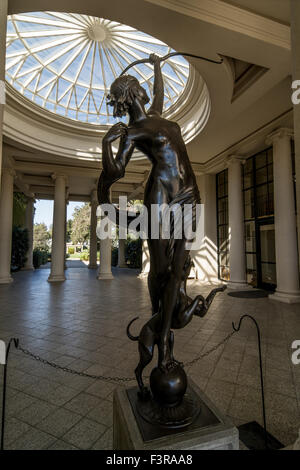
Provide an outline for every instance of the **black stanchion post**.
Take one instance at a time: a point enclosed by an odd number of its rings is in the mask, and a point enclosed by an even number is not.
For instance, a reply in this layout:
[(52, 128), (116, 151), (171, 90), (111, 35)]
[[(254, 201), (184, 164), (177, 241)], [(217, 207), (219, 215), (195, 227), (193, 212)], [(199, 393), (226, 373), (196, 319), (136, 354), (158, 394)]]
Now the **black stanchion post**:
[(11, 338), (9, 342), (7, 348), (5, 358), (4, 370), (3, 375), (3, 387), (2, 406), (2, 410), (1, 431), (1, 442), (0, 451), (4, 450), (4, 444), (5, 424), (5, 419), (6, 403), (6, 399), (7, 377), (7, 373), (8, 359), (10, 348), (12, 341), (14, 341), (15, 347), (18, 348), (19, 343), (19, 339)]
[(262, 362), (261, 341), (260, 330), (257, 322), (252, 316), (245, 314), (240, 318), (238, 326), (236, 328), (234, 322), (232, 322), (232, 326), (235, 331), (239, 331), (240, 330), (243, 319), (247, 317), (253, 321), (256, 327), (257, 333), (259, 352), (259, 356), (260, 376), (261, 385), (262, 405), (263, 416), (264, 430), (265, 446), (267, 450), (268, 448), (268, 438), (266, 422), (265, 404), (264, 393), (264, 386), (263, 375)]

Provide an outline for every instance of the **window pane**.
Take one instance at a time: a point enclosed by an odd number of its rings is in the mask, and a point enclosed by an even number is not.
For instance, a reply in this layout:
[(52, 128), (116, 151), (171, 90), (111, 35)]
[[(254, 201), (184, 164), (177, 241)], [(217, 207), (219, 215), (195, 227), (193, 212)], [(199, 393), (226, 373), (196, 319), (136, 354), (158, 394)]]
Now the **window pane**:
[(273, 215), (274, 213), (274, 195), (273, 182), (272, 182), (268, 184), (268, 205), (267, 210), (269, 215)]
[(268, 168), (268, 181), (273, 181), (273, 164), (271, 164), (273, 163), (269, 164), (267, 168)]
[(222, 280), (229, 281), (230, 279), (230, 271), (228, 266), (224, 266), (220, 265), (220, 277)]
[(225, 196), (225, 185), (223, 184), (219, 184), (218, 187), (218, 198), (221, 198)]
[(256, 203), (256, 207), (257, 217), (261, 217), (267, 215), (268, 213), (268, 187), (267, 185), (263, 185), (256, 188), (256, 199), (257, 199)]
[(253, 173), (246, 173), (248, 174), (244, 174), (244, 189), (246, 189), (252, 186), (253, 186)]
[(244, 167), (244, 173), (252, 173), (253, 169), (253, 160), (254, 159), (250, 158), (245, 162)]
[(267, 163), (266, 152), (262, 152), (262, 153), (257, 155), (255, 158), (255, 163), (256, 169), (260, 168), (264, 166), (266, 166)]
[(275, 285), (276, 283), (276, 264), (272, 264), (264, 263), (262, 261), (261, 265), (262, 277), (262, 282), (268, 284)]
[(224, 184), (224, 172), (220, 172), (222, 173), (217, 174), (217, 184), (219, 185)]
[(227, 213), (224, 211), (220, 212), (219, 211), (218, 218), (218, 223), (221, 225), (227, 224), (228, 222)]
[(245, 214), (245, 219), (250, 219), (254, 218), (254, 196), (253, 189), (251, 189), (244, 192), (244, 196)]
[(245, 225), (245, 239), (246, 251), (249, 252), (256, 252), (256, 239), (255, 226), (255, 222), (253, 221), (249, 222), (246, 222)]
[(256, 258), (256, 254), (246, 254), (246, 270), (247, 282), (253, 286), (257, 286), (257, 271)]
[(265, 167), (258, 169), (256, 172), (256, 183), (257, 185), (262, 184), (266, 182), (267, 182), (267, 167)]
[(273, 150), (271, 147), (269, 150), (268, 148), (267, 155), (267, 160), (268, 164), (273, 163)]

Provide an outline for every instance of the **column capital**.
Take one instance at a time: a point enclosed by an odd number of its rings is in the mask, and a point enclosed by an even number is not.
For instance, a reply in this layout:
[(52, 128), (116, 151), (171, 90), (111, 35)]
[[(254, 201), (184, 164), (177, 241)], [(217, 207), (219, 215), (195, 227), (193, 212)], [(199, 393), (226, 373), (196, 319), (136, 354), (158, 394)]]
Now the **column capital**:
[(271, 145), (276, 141), (285, 137), (293, 138), (294, 134), (293, 130), (289, 128), (279, 128), (272, 132), (267, 136), (266, 141), (265, 141), (267, 145)]
[(231, 155), (227, 157), (226, 162), (226, 168), (229, 168), (229, 166), (235, 163), (244, 164), (246, 162), (246, 158), (244, 156), (236, 155)]
[(67, 184), (68, 180), (68, 178), (65, 174), (61, 173), (52, 173), (51, 176), (54, 181), (58, 178), (63, 178), (65, 180), (65, 184)]

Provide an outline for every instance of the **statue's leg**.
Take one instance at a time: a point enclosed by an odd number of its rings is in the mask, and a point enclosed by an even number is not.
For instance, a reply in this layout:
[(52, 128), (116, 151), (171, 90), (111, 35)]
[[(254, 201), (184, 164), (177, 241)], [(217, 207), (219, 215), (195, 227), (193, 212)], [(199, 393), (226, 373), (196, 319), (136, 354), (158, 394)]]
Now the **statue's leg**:
[(194, 314), (201, 317), (204, 317), (208, 311), (211, 304), (214, 298), (218, 292), (223, 292), (227, 287), (228, 286), (224, 285), (223, 286), (216, 288), (213, 289), (206, 298), (204, 302), (202, 304), (198, 309), (196, 309)]
[(162, 293), (163, 286), (165, 282), (169, 264), (169, 261), (166, 255), (166, 248), (169, 240), (154, 240), (148, 239), (148, 244), (150, 256), (150, 271), (148, 277), (148, 288), (151, 301), (152, 305), (152, 315), (156, 314), (159, 310)]
[(205, 301), (204, 297), (201, 295), (197, 295), (193, 300), (189, 298), (189, 303), (184, 310), (181, 311), (177, 313), (176, 317), (173, 318), (172, 323), (172, 328), (179, 329), (180, 329), (186, 326), (192, 319), (193, 315), (198, 315), (197, 311), (198, 312), (202, 307), (199, 307), (200, 302), (204, 303)]
[(146, 366), (151, 362), (153, 355), (153, 349), (154, 345), (151, 347), (147, 349), (140, 343), (139, 344), (139, 348), (140, 360), (135, 370), (135, 374), (138, 384), (140, 391), (139, 396), (144, 399), (145, 399), (149, 397), (149, 390), (144, 384), (142, 376), (143, 371)]
[(169, 335), (171, 327), (174, 309), (175, 309), (178, 295), (182, 279), (182, 272), (186, 259), (189, 254), (185, 248), (186, 246), (185, 238), (181, 240), (176, 240), (174, 247), (174, 252), (172, 261), (169, 269), (167, 279), (162, 294), (161, 306), (162, 310), (162, 324), (160, 336), (160, 340), (158, 346), (159, 356), (158, 363), (161, 368), (167, 368), (168, 363), (172, 363), (169, 341)]
[(160, 291), (158, 279), (156, 274), (153, 269), (150, 268), (150, 271), (148, 275), (148, 288), (152, 306), (152, 315), (156, 314), (157, 313), (159, 309)]

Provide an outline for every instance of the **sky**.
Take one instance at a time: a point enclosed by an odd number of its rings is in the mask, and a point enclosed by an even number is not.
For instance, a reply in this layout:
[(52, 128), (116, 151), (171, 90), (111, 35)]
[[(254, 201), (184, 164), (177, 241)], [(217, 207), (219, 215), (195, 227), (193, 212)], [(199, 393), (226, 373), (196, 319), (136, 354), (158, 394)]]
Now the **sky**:
[[(49, 200), (37, 200), (35, 204), (35, 208), (34, 223), (45, 223), (49, 229), (50, 226), (53, 222), (53, 201)], [(71, 201), (67, 206), (67, 220), (71, 219), (73, 214), (74, 208), (78, 206), (80, 207), (85, 203), (79, 202), (75, 202)]]

